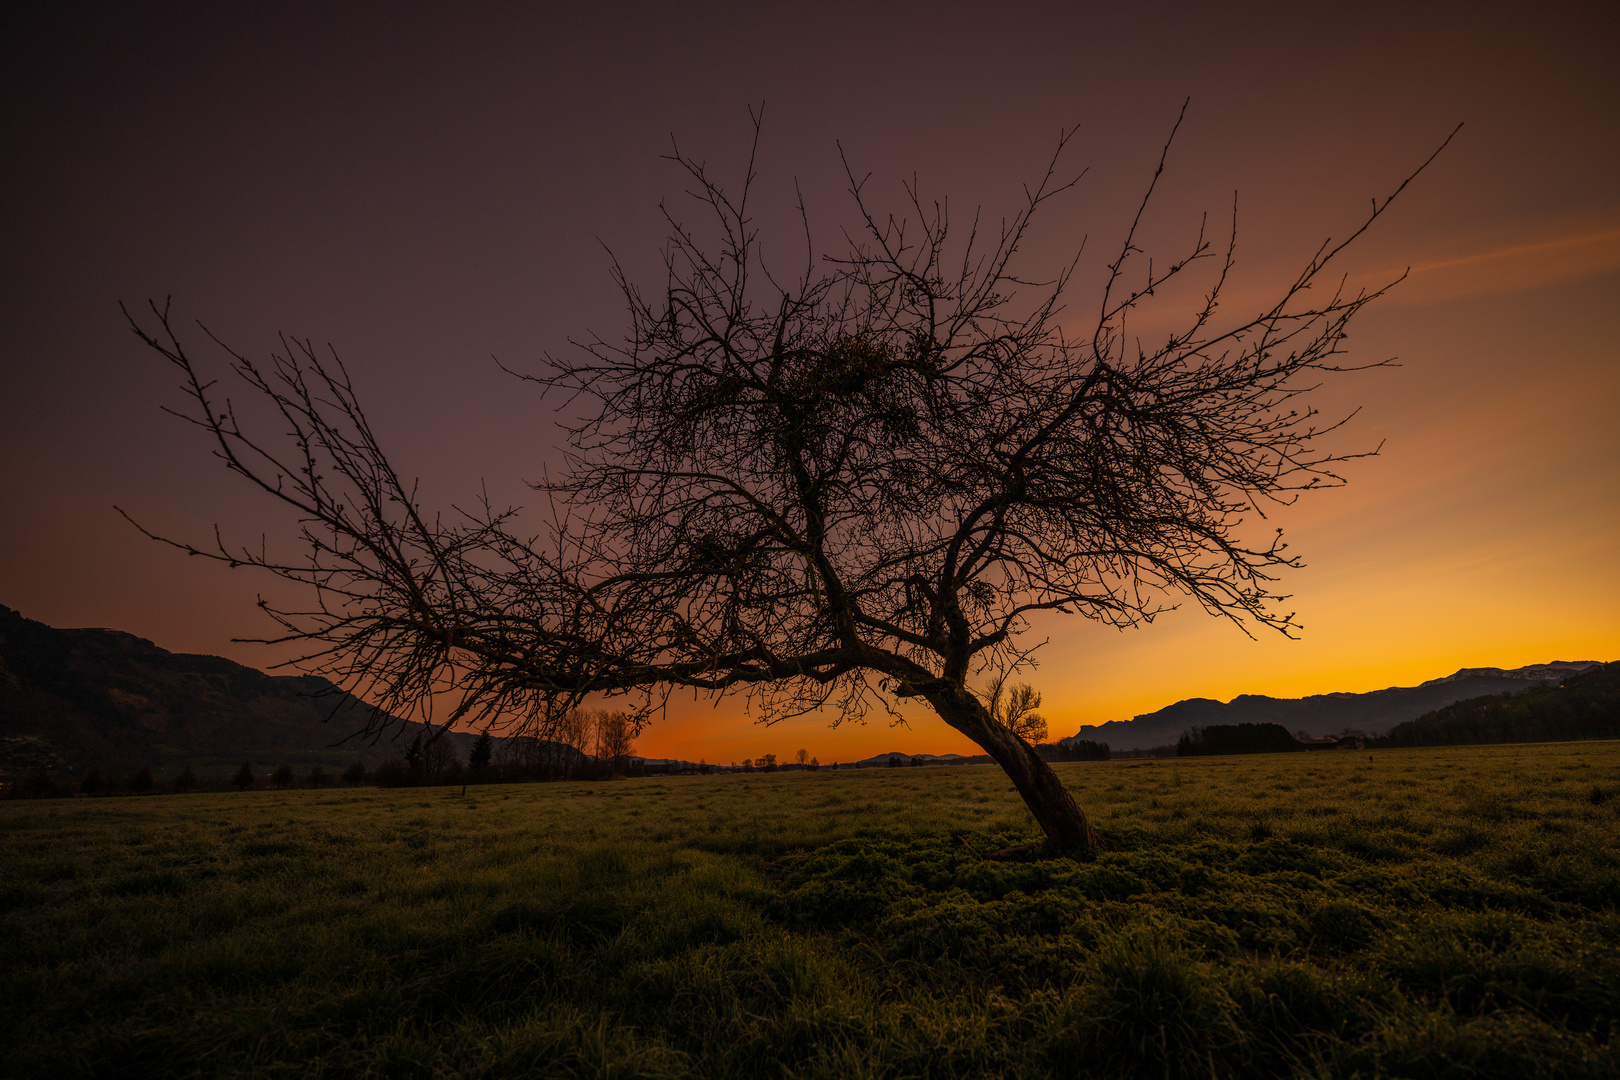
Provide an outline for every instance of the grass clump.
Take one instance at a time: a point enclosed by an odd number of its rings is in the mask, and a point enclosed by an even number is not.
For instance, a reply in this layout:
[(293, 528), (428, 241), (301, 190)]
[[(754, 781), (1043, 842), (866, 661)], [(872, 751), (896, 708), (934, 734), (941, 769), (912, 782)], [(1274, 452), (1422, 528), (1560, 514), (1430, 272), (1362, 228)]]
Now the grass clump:
[(999, 861), (984, 855), (1036, 840), (1039, 830), (992, 767), (743, 775), (422, 791), (337, 788), (0, 806), (0, 1075), (100, 1076), (897, 1076), (1615, 1076), (1614, 1018), (1620, 1015), (1620, 801), (1590, 797), (1620, 787), (1620, 744), (1591, 743), (1377, 752), (1058, 765), (1112, 844), (1083, 860), (1036, 848)]

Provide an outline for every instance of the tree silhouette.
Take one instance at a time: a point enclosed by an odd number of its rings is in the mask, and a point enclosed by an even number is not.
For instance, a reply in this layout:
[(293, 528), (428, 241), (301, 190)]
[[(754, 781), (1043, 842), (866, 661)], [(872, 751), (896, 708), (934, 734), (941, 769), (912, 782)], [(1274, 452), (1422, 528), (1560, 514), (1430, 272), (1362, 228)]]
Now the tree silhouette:
[(1041, 695), (1026, 684), (1007, 685), (1007, 672), (1002, 672), (994, 676), (982, 697), (986, 710), (994, 721), (1027, 743), (1033, 745), (1044, 741), (1048, 734), (1048, 722), (1036, 712), (1041, 703)]
[(459, 764), (452, 741), (441, 731), (435, 731), (423, 743), (421, 749), (421, 769), (425, 782), (432, 783), (440, 782), (447, 774), (459, 768)]
[(109, 787), (98, 765), (92, 765), (82, 778), (79, 787), (81, 793), (89, 795), (97, 795), (102, 793)]
[(468, 766), (472, 773), (482, 775), (490, 766), (493, 758), (494, 742), (487, 726), (480, 734), (470, 750)]
[[(669, 158), (685, 173), (700, 222), (669, 209), (664, 281), (644, 291), (614, 262), (630, 325), (620, 341), (589, 337), (527, 378), (567, 409), (568, 469), (535, 485), (553, 511), (547, 532), (536, 538), (488, 500), (447, 517), (428, 512), (379, 446), (341, 361), (295, 339), (263, 366), (231, 351), (233, 371), (277, 410), (287, 444), (254, 435), (189, 355), (164, 306), (134, 332), (182, 371), (189, 420), (205, 431), (225, 465), (291, 508), (302, 519), (297, 557), (278, 558), (263, 547), (176, 546), (311, 586), (313, 602), (301, 611), (265, 605), (291, 640), (309, 643), (311, 665), (377, 702), (377, 725), (453, 687), (461, 702), (444, 723), (483, 718), (544, 736), (592, 694), (640, 693), (637, 726), (678, 686), (742, 696), (763, 722), (829, 708), (841, 721), (900, 711), (918, 698), (1002, 765), (1050, 840), (1064, 846), (1095, 843), (1093, 826), (1026, 738), (994, 717), (970, 682), (1028, 666), (1030, 617), (1060, 611), (1124, 628), (1147, 622), (1181, 597), (1241, 626), (1294, 631), (1274, 582), (1297, 559), (1254, 520), (1306, 490), (1343, 483), (1335, 468), (1350, 456), (1320, 442), (1333, 428), (1300, 400), (1325, 374), (1345, 370), (1341, 348), (1351, 319), (1386, 288), (1348, 289), (1334, 261), (1391, 203), (1380, 199), (1346, 240), (1324, 242), (1266, 303), (1228, 318), (1221, 301), (1234, 260), (1236, 223), (1219, 245), (1202, 230), (1169, 259), (1148, 257), (1139, 238), (1176, 129), (1090, 304), (1077, 308), (1067, 294), (1080, 257), (1045, 274), (1023, 268), (1021, 255), (1039, 214), (1079, 179), (1059, 170), (1070, 135), (999, 227), (954, 228), (946, 207), (907, 184), (902, 209), (886, 213), (846, 159), (854, 222), (840, 247), (818, 259), (801, 199), (804, 255), (796, 270), (766, 263), (751, 207), (754, 165), (731, 192), (678, 147)], [(1202, 294), (1186, 311), (1167, 312), (1172, 283)]]
[(623, 775), (626, 770), (628, 759), (634, 752), (634, 722), (630, 714), (623, 711), (604, 712), (597, 713), (595, 720), (595, 730), (597, 742), (596, 756), (609, 764), (612, 775)]
[(245, 762), (233, 777), (232, 784), (239, 790), (246, 790), (255, 786), (257, 780), (250, 763)]
[(598, 713), (591, 710), (572, 708), (561, 713), (549, 727), (548, 738), (548, 748), (554, 756), (560, 756), (560, 771), (562, 778), (567, 779), (574, 774), (579, 765), (583, 764), (582, 755), (588, 752), (597, 735)]

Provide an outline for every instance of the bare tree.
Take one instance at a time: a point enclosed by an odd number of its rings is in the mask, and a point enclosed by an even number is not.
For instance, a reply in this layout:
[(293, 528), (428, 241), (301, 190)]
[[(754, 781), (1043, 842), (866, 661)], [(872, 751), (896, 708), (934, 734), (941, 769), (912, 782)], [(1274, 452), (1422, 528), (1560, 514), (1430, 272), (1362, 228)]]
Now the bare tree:
[(582, 754), (591, 753), (598, 738), (598, 713), (589, 710), (573, 708), (562, 714), (550, 736), (553, 746), (562, 757), (562, 778), (571, 778)]
[(1048, 736), (1048, 722), (1036, 712), (1041, 703), (1041, 695), (1027, 684), (1007, 685), (1007, 673), (1001, 672), (992, 678), (986, 691), (981, 695), (986, 709), (993, 720), (1028, 744), (1043, 742)]
[(422, 749), (422, 768), (426, 783), (437, 783), (451, 767), (460, 764), (455, 749), (447, 735), (442, 731), (426, 740)]
[(534, 736), (520, 733), (502, 737), (496, 743), (494, 754), (495, 766), (504, 782), (511, 782), (533, 778), (536, 740)]
[(634, 752), (634, 719), (627, 711), (598, 712), (595, 721), (597, 744), (596, 757), (609, 763), (613, 774), (621, 775), (626, 771), (627, 760)]
[[(555, 513), (546, 533), (535, 539), (487, 502), (447, 518), (426, 512), (378, 445), (341, 361), (294, 339), (264, 367), (232, 352), (234, 372), (278, 410), (292, 441), (279, 444), (250, 433), (186, 350), (164, 307), (135, 333), (182, 370), (190, 420), (205, 430), (225, 463), (301, 517), (300, 557), (225, 545), (182, 548), (314, 586), (307, 610), (268, 608), (291, 640), (309, 643), (308, 665), (400, 712), (453, 685), (461, 705), (442, 722), (506, 720), (545, 735), (592, 694), (641, 693), (634, 727), (676, 686), (741, 695), (764, 722), (825, 708), (845, 720), (921, 700), (1004, 767), (1049, 839), (1063, 846), (1095, 843), (1094, 827), (1024, 737), (994, 716), (969, 681), (1032, 663), (1023, 635), (1035, 613), (1065, 612), (1124, 628), (1148, 621), (1181, 596), (1239, 625), (1293, 632), (1275, 577), (1297, 559), (1254, 521), (1304, 490), (1340, 484), (1341, 454), (1320, 441), (1333, 428), (1300, 400), (1326, 373), (1345, 370), (1341, 353), (1349, 321), (1384, 289), (1350, 290), (1329, 269), (1395, 197), (1379, 200), (1348, 240), (1324, 243), (1258, 313), (1225, 318), (1220, 299), (1234, 260), (1236, 225), (1218, 246), (1202, 231), (1170, 260), (1148, 258), (1137, 238), (1166, 159), (1163, 155), (1087, 316), (1066, 304), (1076, 261), (1042, 277), (1021, 269), (1019, 257), (1040, 212), (1079, 178), (1059, 173), (1066, 134), (1046, 171), (999, 227), (953, 228), (947, 210), (908, 184), (903, 212), (881, 213), (867, 182), (846, 165), (856, 222), (833, 255), (817, 258), (801, 199), (806, 253), (799, 271), (766, 266), (750, 208), (754, 164), (732, 192), (677, 148), (702, 225), (669, 209), (664, 281), (646, 292), (614, 264), (630, 322), (623, 340), (588, 339), (529, 378), (572, 412), (567, 473), (536, 485)], [(1131, 331), (1168, 285), (1200, 273), (1204, 295), (1172, 330), (1145, 342)]]
[(799, 749), (795, 754), (795, 762), (802, 767), (808, 764), (810, 757), (809, 752), (805, 749)]

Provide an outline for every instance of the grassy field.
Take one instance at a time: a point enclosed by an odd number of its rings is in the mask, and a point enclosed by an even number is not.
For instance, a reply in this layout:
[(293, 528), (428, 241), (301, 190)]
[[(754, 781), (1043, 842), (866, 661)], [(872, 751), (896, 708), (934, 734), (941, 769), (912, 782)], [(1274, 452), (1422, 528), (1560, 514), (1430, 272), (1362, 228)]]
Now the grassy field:
[(1057, 766), (1112, 844), (1089, 862), (1043, 854), (992, 862), (984, 854), (1037, 836), (1004, 775), (987, 766), (705, 777), (460, 789), (343, 790), (15, 802), (0, 806), (0, 1072), (13, 1076), (1265, 1076), (1614, 1076), (1620, 1072), (1620, 742), (1086, 763)]

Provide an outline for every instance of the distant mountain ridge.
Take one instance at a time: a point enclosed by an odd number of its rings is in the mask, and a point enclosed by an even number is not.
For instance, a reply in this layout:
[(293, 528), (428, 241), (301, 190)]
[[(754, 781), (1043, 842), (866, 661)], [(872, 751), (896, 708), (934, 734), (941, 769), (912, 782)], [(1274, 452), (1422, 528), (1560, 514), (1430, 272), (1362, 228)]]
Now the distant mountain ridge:
[[(201, 767), (239, 762), (309, 764), (359, 759), (370, 769), (400, 752), (423, 726), (388, 715), (389, 735), (375, 743), (352, 736), (363, 728), (372, 708), (318, 675), (273, 676), (217, 656), (175, 653), (117, 629), (53, 629), (0, 604), (0, 770), (82, 768), (93, 763), (118, 770), (185, 760)], [(1336, 734), (1348, 728), (1375, 735), (1460, 701), (1555, 682), (1602, 664), (1597, 661), (1556, 661), (1513, 669), (1469, 668), (1415, 686), (1362, 693), (1337, 692), (1290, 700), (1244, 694), (1227, 703), (1201, 698), (1187, 699), (1130, 720), (1083, 726), (1071, 739), (1107, 743), (1118, 752), (1171, 744), (1190, 727), (1216, 724), (1275, 723), (1314, 735)], [(839, 764), (843, 767), (885, 767), (891, 757), (940, 765), (989, 759), (983, 756), (911, 754), (894, 751)], [(457, 731), (448, 736), (464, 761), (475, 735)]]
[(1140, 750), (1175, 742), (1188, 728), (1246, 723), (1278, 723), (1291, 732), (1303, 731), (1313, 736), (1334, 735), (1349, 729), (1377, 736), (1400, 724), (1459, 701), (1482, 696), (1524, 690), (1544, 681), (1556, 682), (1602, 664), (1598, 661), (1556, 661), (1513, 669), (1467, 668), (1413, 687), (1394, 687), (1368, 692), (1336, 692), (1285, 700), (1262, 695), (1241, 695), (1226, 703), (1206, 698), (1184, 699), (1152, 713), (1138, 715), (1131, 720), (1084, 726), (1070, 738), (1106, 742), (1115, 750)]
[(1548, 679), (1515, 694), (1466, 699), (1397, 726), (1377, 741), (1380, 746), (1411, 746), (1554, 741), (1620, 738), (1620, 661), (1593, 667), (1555, 683)]
[[(272, 676), (218, 656), (173, 653), (134, 635), (112, 629), (57, 629), (0, 605), (0, 769), (81, 768), (93, 763), (120, 770), (183, 760), (203, 765), (245, 761), (301, 764), (359, 759), (371, 769), (407, 744), (423, 726), (384, 714), (391, 734), (375, 743), (357, 737), (372, 712), (371, 706), (316, 675)], [(473, 735), (451, 733), (462, 758)]]
[[(928, 764), (953, 764), (970, 760), (969, 756), (953, 753), (940, 755), (928, 754), (908, 754), (895, 751), (879, 754), (852, 762), (838, 762), (839, 768), (857, 768), (886, 767), (891, 758), (899, 758), (903, 766), (910, 766), (914, 758)], [(990, 760), (984, 755), (978, 755), (985, 760)]]
[(1601, 661), (1554, 661), (1546, 664), (1530, 665), (1513, 669), (1487, 668), (1463, 668), (1454, 674), (1420, 684), (1422, 686), (1430, 686), (1448, 683), (1466, 678), (1478, 677), (1518, 679), (1534, 683), (1544, 681), (1556, 682), (1590, 668), (1602, 666)]

